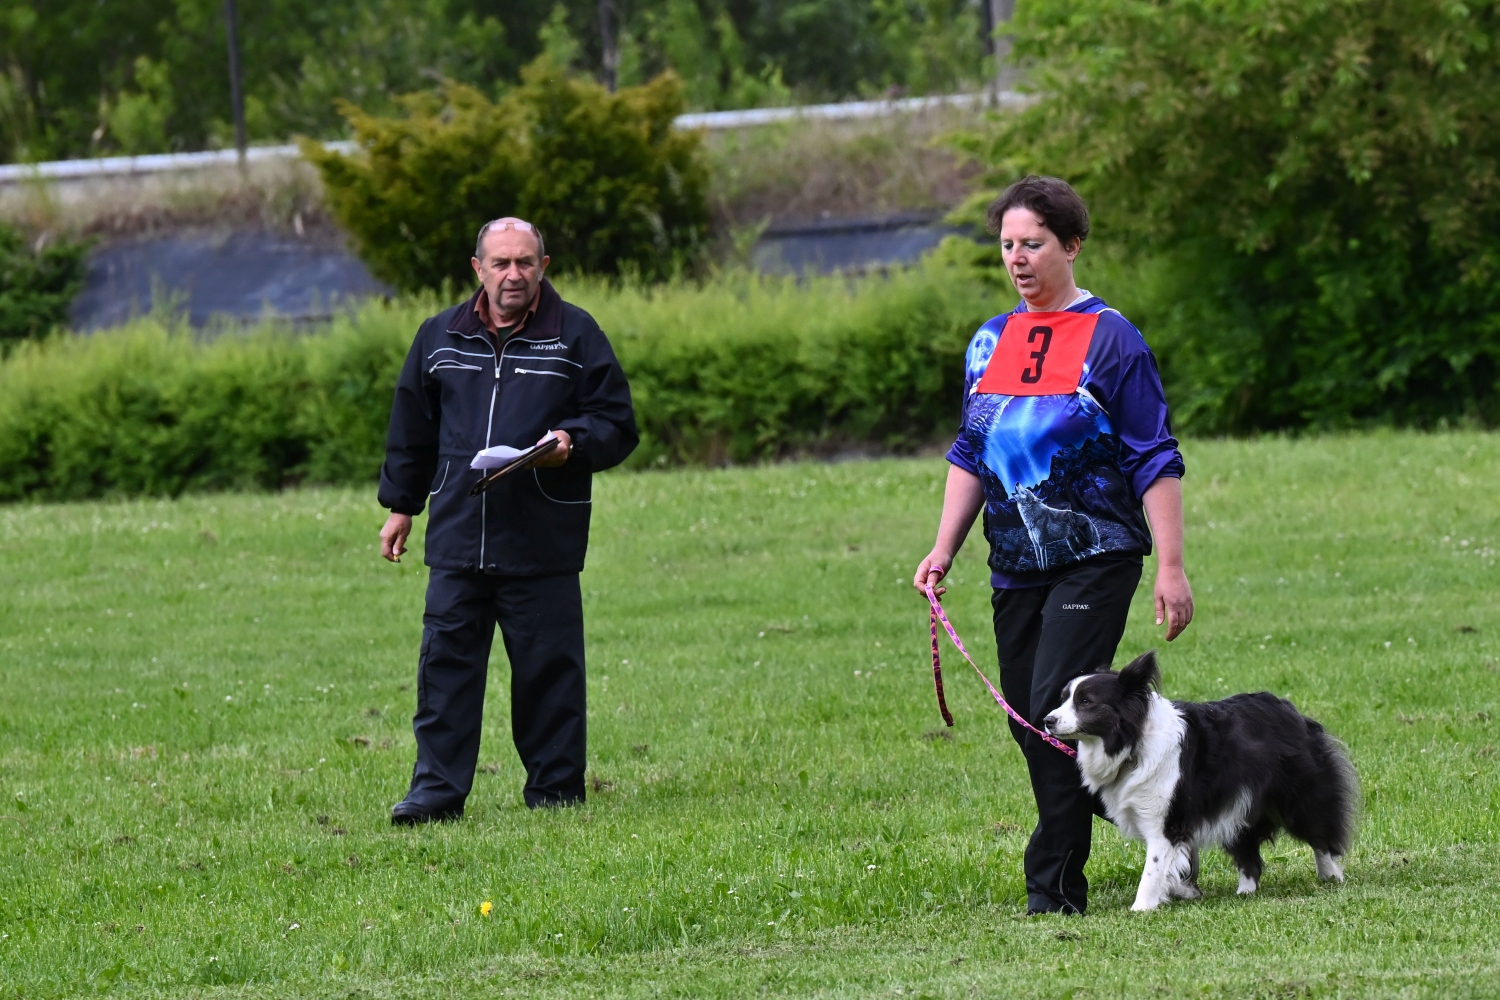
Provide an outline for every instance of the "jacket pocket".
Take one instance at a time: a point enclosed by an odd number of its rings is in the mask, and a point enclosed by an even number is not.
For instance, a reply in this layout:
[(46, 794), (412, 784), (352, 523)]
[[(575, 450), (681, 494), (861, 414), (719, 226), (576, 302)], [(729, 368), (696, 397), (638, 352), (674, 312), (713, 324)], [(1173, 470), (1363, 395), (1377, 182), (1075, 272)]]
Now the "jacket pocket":
[(441, 475), (441, 477), (437, 482), (437, 486), (429, 491), (429, 496), (433, 496), (441, 492), (445, 485), (451, 468), (451, 461), (445, 461)]
[(558, 468), (533, 468), (531, 472), (538, 490), (544, 498), (554, 504), (569, 505), (591, 505), (591, 474), (585, 470), (565, 466)]

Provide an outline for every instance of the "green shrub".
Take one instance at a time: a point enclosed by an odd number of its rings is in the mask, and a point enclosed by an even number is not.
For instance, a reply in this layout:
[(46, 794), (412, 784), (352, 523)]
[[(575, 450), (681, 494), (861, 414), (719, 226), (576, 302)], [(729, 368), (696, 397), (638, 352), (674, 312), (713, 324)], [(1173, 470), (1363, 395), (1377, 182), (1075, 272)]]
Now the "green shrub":
[(33, 496), (65, 500), (107, 494), (174, 495), (190, 488), (274, 487), (305, 459), (306, 443), (291, 428), (296, 409), (307, 389), (304, 358), (287, 336), (269, 331), (245, 338), (225, 337), (206, 347), (193, 341), (187, 333), (143, 321), (128, 328), (87, 337), (58, 337), (43, 343), (22, 345), (0, 369), (0, 500)]
[[(370, 303), (317, 334), (300, 336), (275, 326), (205, 341), (149, 318), (118, 330), (24, 344), (0, 365), (0, 500), (75, 499), (105, 495), (174, 495), (185, 490), (272, 488), (295, 482), (373, 482), (383, 458), (384, 437), (395, 381), (418, 324), (440, 306), (433, 300), (405, 300), (394, 304)], [(1008, 305), (1005, 297), (964, 268), (935, 263), (883, 277), (794, 281), (735, 275), (707, 283), (619, 289), (594, 279), (565, 283), (564, 296), (591, 311), (609, 333), (631, 381), (643, 443), (630, 462), (748, 462), (800, 451), (865, 446), (903, 450), (951, 433), (957, 422), (963, 349), (976, 326)]]
[(329, 483), (371, 481), (382, 464), (391, 403), (397, 379), (420, 322), (444, 307), (434, 299), (420, 299), (391, 306), (368, 306), (357, 314), (340, 316), (326, 334), (309, 337), (300, 344), (305, 356), (309, 391), (299, 404), (295, 427), (306, 441), (306, 465), (297, 472), (311, 482)]
[(15, 342), (44, 335), (67, 320), (69, 307), (83, 284), (87, 245), (68, 241), (52, 242), (37, 250), (28, 247), (24, 236), (13, 228), (0, 224), (0, 353)]
[(697, 134), (675, 131), (671, 122), (682, 109), (681, 87), (671, 74), (612, 95), (596, 84), (565, 76), (544, 60), (526, 69), (523, 84), (493, 103), (472, 87), (449, 83), (438, 93), (402, 97), (403, 116), (380, 118), (347, 104), (342, 107), (364, 152), (346, 157), (309, 142), (303, 148), (322, 173), (331, 208), (376, 276), (405, 291), (473, 285), (469, 262), (476, 232), (486, 220), (508, 215), (528, 218), (542, 228), (555, 273), (635, 274), (651, 279), (671, 276), (698, 255), (707, 232), (706, 175)]
[(959, 268), (932, 265), (856, 281), (834, 278), (798, 281), (741, 275), (706, 284), (629, 289), (606, 295), (576, 289), (572, 298), (591, 311), (609, 333), (632, 384), (643, 440), (632, 462), (744, 462), (780, 456), (794, 450), (868, 445), (897, 450), (927, 442), (957, 426), (964, 349), (979, 324), (1008, 306), (1005, 296)]
[(1216, 432), (1384, 421), (1424, 424), (1457, 419), (1500, 420), (1500, 101), (1500, 1), (1386, 0), (1356, 3), (1327, 0), (1063, 0), (1020, 6), (1017, 52), (1034, 65), (1041, 101), (970, 147), (990, 163), (996, 185), (1031, 171), (1066, 176), (1089, 198), (1098, 226), (1088, 251), (1154, 343), (1181, 426)]

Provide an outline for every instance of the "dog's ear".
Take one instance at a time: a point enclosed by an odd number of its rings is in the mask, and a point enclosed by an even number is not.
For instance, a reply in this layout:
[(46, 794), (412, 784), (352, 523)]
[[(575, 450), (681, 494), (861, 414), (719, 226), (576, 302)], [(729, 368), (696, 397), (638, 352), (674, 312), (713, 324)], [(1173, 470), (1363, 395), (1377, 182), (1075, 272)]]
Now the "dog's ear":
[(1161, 677), (1155, 651), (1151, 650), (1139, 656), (1120, 671), (1119, 678), (1123, 689), (1129, 694), (1144, 694), (1153, 689), (1159, 688)]

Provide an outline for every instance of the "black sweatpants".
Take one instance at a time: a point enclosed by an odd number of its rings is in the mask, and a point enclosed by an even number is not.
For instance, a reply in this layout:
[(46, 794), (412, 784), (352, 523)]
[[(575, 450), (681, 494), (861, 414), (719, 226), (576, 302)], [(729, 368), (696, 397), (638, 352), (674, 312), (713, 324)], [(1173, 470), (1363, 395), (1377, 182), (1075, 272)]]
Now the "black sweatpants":
[[(1142, 572), (1142, 557), (1105, 554), (1080, 563), (1049, 584), (1023, 589), (995, 589), (992, 599), (1002, 692), (1017, 712), (1040, 729), (1045, 716), (1061, 704), (1063, 687), (1075, 676), (1110, 666), (1124, 630), (1130, 602)], [(1029, 911), (1085, 912), (1088, 884), (1083, 869), (1089, 857), (1093, 814), (1103, 812), (1095, 796), (1083, 788), (1076, 761), (1011, 720), (1010, 728), (1026, 759), (1038, 811), (1038, 822), (1024, 855)]]
[(528, 807), (582, 802), (585, 798), (586, 702), (583, 621), (579, 576), (509, 577), (430, 569), (417, 681), (418, 703), (413, 725), (417, 746), (417, 759), (407, 800), (430, 813), (461, 811), (472, 784), (478, 758), (488, 663), (496, 624), (500, 627), (511, 669), (511, 719), (514, 743), (527, 774), (524, 797)]

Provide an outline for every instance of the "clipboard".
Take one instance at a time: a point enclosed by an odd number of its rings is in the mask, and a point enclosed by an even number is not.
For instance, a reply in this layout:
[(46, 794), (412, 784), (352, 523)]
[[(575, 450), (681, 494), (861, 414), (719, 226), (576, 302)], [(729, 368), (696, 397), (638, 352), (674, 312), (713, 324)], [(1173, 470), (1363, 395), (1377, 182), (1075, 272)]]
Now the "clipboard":
[(537, 460), (545, 456), (560, 446), (561, 440), (555, 437), (551, 437), (539, 444), (523, 452), (507, 465), (484, 476), (470, 489), (469, 496), (477, 496), (486, 491), (493, 483), (514, 472), (533, 466)]

